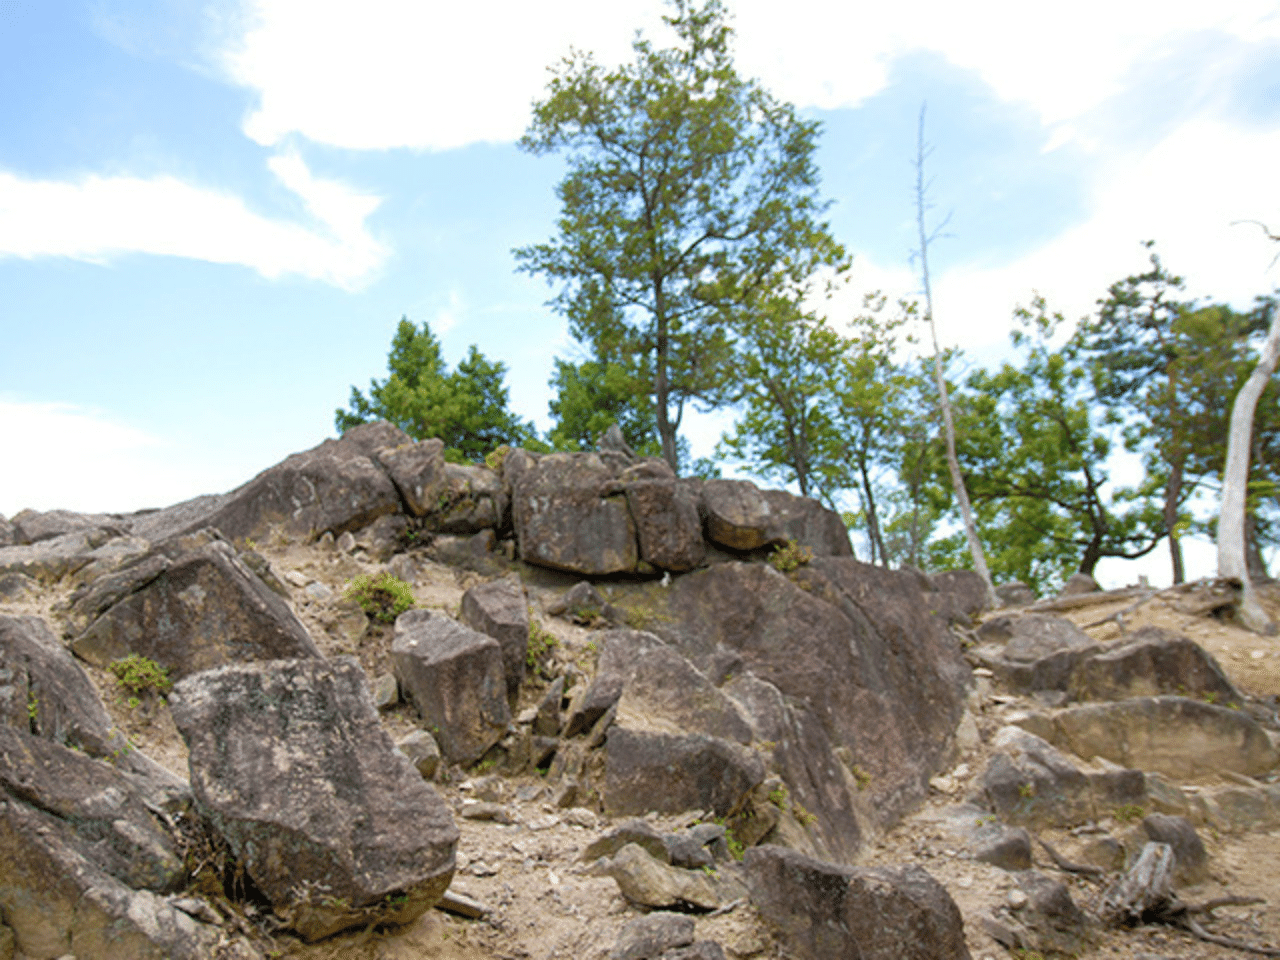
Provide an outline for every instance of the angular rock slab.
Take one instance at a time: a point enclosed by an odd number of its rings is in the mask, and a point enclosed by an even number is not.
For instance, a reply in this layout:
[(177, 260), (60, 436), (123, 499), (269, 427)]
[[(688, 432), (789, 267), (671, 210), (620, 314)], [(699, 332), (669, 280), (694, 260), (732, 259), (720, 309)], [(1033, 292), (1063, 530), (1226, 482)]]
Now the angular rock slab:
[(525, 674), (529, 635), (528, 601), (518, 579), (502, 579), (480, 584), (469, 589), (463, 595), (461, 606), (462, 619), (471, 628), (496, 640), (501, 648), (508, 697), (514, 700)]
[(627, 501), (636, 525), (641, 559), (661, 570), (690, 571), (703, 563), (706, 553), (697, 493), (690, 484), (670, 478), (648, 478), (625, 482)]
[(1052, 742), (1086, 759), (1099, 756), (1122, 765), (1178, 777), (1206, 776), (1226, 770), (1254, 777), (1268, 772), (1280, 762), (1280, 753), (1262, 728), (1243, 712), (1177, 696), (1158, 696), (1074, 707), (1055, 713), (1052, 722)]
[(427, 516), (439, 508), (441, 495), (447, 487), (442, 439), (431, 438), (415, 443), (385, 448), (376, 454), (376, 459), (387, 472), (411, 513), (417, 517)]
[(1077, 766), (1070, 758), (1040, 737), (1016, 727), (1004, 727), (991, 739), (994, 752), (977, 785), (987, 805), (1006, 822), (1025, 825), (1068, 827), (1101, 817), (1122, 806), (1143, 805), (1146, 801), (1145, 776), (1137, 770), (1086, 771)]
[(707, 540), (720, 546), (739, 551), (747, 551), (786, 541), (781, 532), (773, 529), (770, 506), (759, 489), (749, 481), (715, 479), (704, 482), (701, 491), (702, 508), (705, 516)]
[(434, 734), (442, 753), (451, 762), (467, 764), (475, 762), (506, 733), (510, 718), (502, 648), (497, 641), (437, 612), (411, 609), (397, 618), (392, 648), (393, 667), (403, 695), (413, 702), (425, 726)]
[(768, 845), (747, 850), (744, 860), (751, 899), (764, 919), (776, 928), (785, 947), (799, 960), (830, 960), (834, 958), (858, 958), (862, 960), (969, 960), (960, 911), (944, 887), (920, 867), (841, 867), (817, 861), (789, 849)]
[(318, 648), (291, 608), (239, 559), (234, 548), (213, 529), (173, 539), (118, 573), (102, 578), (72, 602), (72, 621), (88, 624), (71, 644), (75, 654), (102, 668), (132, 652), (147, 657), (166, 668), (173, 679), (227, 664), (249, 661), (321, 657)]
[(10, 800), (0, 800), (0, 860), (4, 865), (3, 881), (0, 885), (0, 909), (15, 935), (17, 949), (30, 960), (51, 960), (71, 955), (80, 960), (206, 960), (211, 957), (261, 958), (247, 943), (227, 944), (225, 935), (176, 909), (155, 893), (129, 887), (88, 858), (69, 827), (29, 806)]
[(643, 814), (653, 810), (663, 813), (677, 813), (689, 810), (712, 810), (718, 816), (727, 816), (744, 796), (764, 779), (764, 764), (755, 752), (734, 742), (699, 734), (679, 734), (628, 729), (616, 726), (609, 730), (606, 742), (604, 801), (606, 809), (613, 815)]
[(610, 470), (597, 454), (550, 454), (523, 468), (513, 485), (512, 512), (521, 558), (528, 563), (596, 576), (633, 571), (639, 558), (635, 525), (625, 497)]
[(1078, 664), (1071, 678), (1070, 690), (1074, 698), (1080, 700), (1120, 700), (1137, 697), (1175, 694), (1223, 704), (1243, 702), (1243, 698), (1210, 654), (1190, 639), (1156, 627), (1145, 627), (1121, 640), (1105, 645), (1100, 653)]
[(191, 676), (177, 684), (169, 699), (174, 720), (188, 745), (192, 787), (198, 808), (220, 832), (259, 889), (270, 899), (277, 914), (309, 941), (349, 927), (377, 922), (402, 923), (414, 919), (437, 902), (452, 878), (458, 833), (448, 808), (392, 742), (380, 724), (361, 667), (352, 657), (327, 661), (293, 660), (231, 666)]
[(1041, 690), (1067, 690), (1076, 667), (1102, 650), (1101, 646), (1066, 618), (1046, 614), (999, 615), (985, 622), (978, 633), (982, 644), (974, 651), (980, 661), (1011, 689), (1022, 692)]

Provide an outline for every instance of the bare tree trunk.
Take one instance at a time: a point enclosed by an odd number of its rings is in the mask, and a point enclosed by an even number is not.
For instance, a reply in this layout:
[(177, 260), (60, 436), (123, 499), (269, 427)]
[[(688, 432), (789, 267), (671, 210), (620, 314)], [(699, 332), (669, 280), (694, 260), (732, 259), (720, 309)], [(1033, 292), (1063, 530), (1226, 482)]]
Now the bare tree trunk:
[(930, 238), (925, 229), (925, 198), (924, 163), (927, 153), (924, 140), (925, 108), (922, 104), (919, 121), (918, 134), (916, 194), (918, 227), (920, 243), (919, 252), (926, 305), (926, 317), (931, 333), (934, 350), (934, 374), (939, 396), (945, 431), (947, 460), (953, 487), (961, 513), (967, 541), (976, 572), (981, 576), (986, 585), (989, 605), (994, 608), (1000, 605), (973, 519), (972, 510), (956, 452), (955, 429), (944, 376), (934, 317), (927, 253)]
[(1163, 509), (1163, 518), (1169, 543), (1172, 572), (1172, 583), (1176, 585), (1185, 582), (1185, 572), (1179, 534), (1177, 529), (1178, 507), (1181, 499), (1186, 456), (1178, 453), (1178, 458), (1172, 465), (1170, 477), (1166, 487)]
[(1245, 526), (1248, 475), (1253, 422), (1257, 403), (1273, 372), (1280, 357), (1280, 311), (1273, 315), (1267, 339), (1258, 363), (1236, 396), (1232, 410), (1217, 535), (1219, 577), (1237, 579), (1242, 585), (1243, 591), (1238, 616), (1245, 626), (1260, 633), (1274, 633), (1277, 629), (1259, 603), (1249, 573), (1246, 551)]

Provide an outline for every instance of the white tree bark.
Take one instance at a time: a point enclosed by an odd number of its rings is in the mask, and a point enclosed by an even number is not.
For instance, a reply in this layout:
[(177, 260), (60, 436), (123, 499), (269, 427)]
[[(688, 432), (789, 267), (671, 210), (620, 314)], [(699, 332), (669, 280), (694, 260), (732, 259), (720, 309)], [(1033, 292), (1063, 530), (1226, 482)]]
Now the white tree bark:
[(1276, 633), (1276, 628), (1258, 601), (1249, 574), (1246, 555), (1245, 523), (1250, 452), (1253, 422), (1257, 404), (1280, 358), (1280, 310), (1273, 315), (1265, 345), (1258, 363), (1234, 400), (1231, 418), (1219, 520), (1217, 529), (1218, 577), (1237, 579), (1242, 585), (1243, 593), (1238, 615), (1241, 622), (1250, 629), (1262, 633)]
[(919, 121), (918, 137), (916, 194), (921, 266), (926, 309), (925, 313), (931, 333), (934, 350), (934, 373), (939, 395), (945, 433), (947, 460), (953, 487), (961, 513), (967, 541), (975, 570), (986, 584), (989, 606), (995, 608), (1000, 605), (973, 518), (971, 505), (957, 458), (954, 423), (943, 371), (941, 353), (936, 332), (927, 255), (930, 238), (925, 229), (925, 197), (924, 162), (927, 154), (924, 138), (925, 109), (922, 105)]

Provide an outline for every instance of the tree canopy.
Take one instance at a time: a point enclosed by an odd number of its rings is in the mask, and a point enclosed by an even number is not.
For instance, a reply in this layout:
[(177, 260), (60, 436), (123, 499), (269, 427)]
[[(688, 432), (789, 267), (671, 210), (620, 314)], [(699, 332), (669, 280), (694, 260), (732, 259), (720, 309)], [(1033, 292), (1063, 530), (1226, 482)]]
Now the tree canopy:
[(388, 358), (389, 376), (382, 381), (371, 380), (367, 396), (352, 385), (348, 409), (335, 410), (335, 425), (340, 432), (362, 423), (383, 419), (391, 421), (415, 439), (438, 438), (445, 442), (445, 456), (456, 461), (478, 461), (501, 444), (520, 445), (538, 441), (533, 426), (515, 416), (508, 408), (508, 392), (504, 384), (506, 365), (488, 360), (474, 345), (452, 373), (442, 359), (440, 343), (424, 321), (420, 329), (403, 316), (394, 335)]
[(602, 362), (614, 358), (651, 398), (656, 433), (664, 459), (678, 467), (678, 432), (686, 405), (694, 401), (711, 408), (730, 400), (734, 321), (783, 295), (798, 301), (819, 266), (842, 266), (845, 254), (823, 221), (814, 153), (819, 127), (735, 72), (731, 52), (732, 31), (720, 0), (695, 7), (686, 0), (674, 0), (672, 14), (663, 18), (676, 34), (677, 46), (663, 49), (638, 36), (632, 63), (608, 70), (586, 53), (574, 52), (556, 68), (545, 99), (537, 103), (521, 146), (532, 153), (564, 152), (570, 170), (557, 189), (562, 209), (553, 239), (514, 251), (520, 268), (562, 286), (552, 305), (569, 319), (570, 333)]

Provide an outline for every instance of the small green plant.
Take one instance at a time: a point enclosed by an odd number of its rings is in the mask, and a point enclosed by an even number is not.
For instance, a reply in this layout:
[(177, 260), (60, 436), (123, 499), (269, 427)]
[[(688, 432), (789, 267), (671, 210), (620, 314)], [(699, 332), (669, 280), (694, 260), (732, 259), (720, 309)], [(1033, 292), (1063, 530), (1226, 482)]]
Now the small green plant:
[(808, 564), (813, 558), (813, 552), (809, 547), (798, 544), (794, 539), (789, 539), (785, 545), (774, 550), (769, 557), (769, 563), (777, 570), (782, 573), (788, 573)]
[(725, 834), (726, 843), (730, 856), (737, 861), (742, 861), (745, 854), (745, 847), (741, 840), (735, 836), (733, 832), (730, 828), (726, 827)]
[(768, 794), (768, 801), (781, 810), (785, 810), (789, 794), (785, 785), (780, 785)]
[(816, 823), (818, 818), (800, 803), (792, 800), (792, 812), (798, 822), (803, 826), (807, 827)]
[(1113, 812), (1114, 819), (1122, 823), (1130, 823), (1142, 819), (1145, 815), (1145, 809), (1142, 805), (1134, 804), (1125, 804), (1116, 808)]
[(355, 600), (367, 614), (383, 622), (392, 623), (401, 613), (417, 605), (409, 584), (384, 571), (376, 576), (360, 575), (349, 582), (344, 592), (344, 596)]
[(872, 784), (872, 775), (859, 765), (855, 764), (849, 769), (857, 784), (859, 791), (864, 791)]
[(112, 662), (109, 668), (116, 678), (118, 684), (128, 695), (125, 702), (132, 709), (138, 707), (144, 697), (152, 694), (163, 696), (169, 692), (173, 685), (166, 669), (151, 659), (137, 654), (130, 654), (125, 657)]
[(496, 766), (499, 759), (495, 756), (491, 755), (483, 758), (477, 762), (473, 769), (476, 774), (486, 774)]
[(511, 447), (505, 444), (496, 448), (485, 456), (484, 460), (485, 466), (494, 471), (500, 473), (506, 457), (511, 452)]
[(1219, 696), (1218, 692), (1214, 691), (1208, 691), (1203, 694), (1203, 700), (1204, 702), (1212, 705), (1217, 703)]
[(528, 644), (526, 654), (526, 666), (530, 669), (536, 669), (549, 654), (558, 644), (558, 639), (544, 629), (539, 621), (530, 619)]
[(1035, 785), (1030, 782), (1018, 785), (1019, 795), (1024, 799), (1031, 799), (1035, 797), (1036, 793)]

